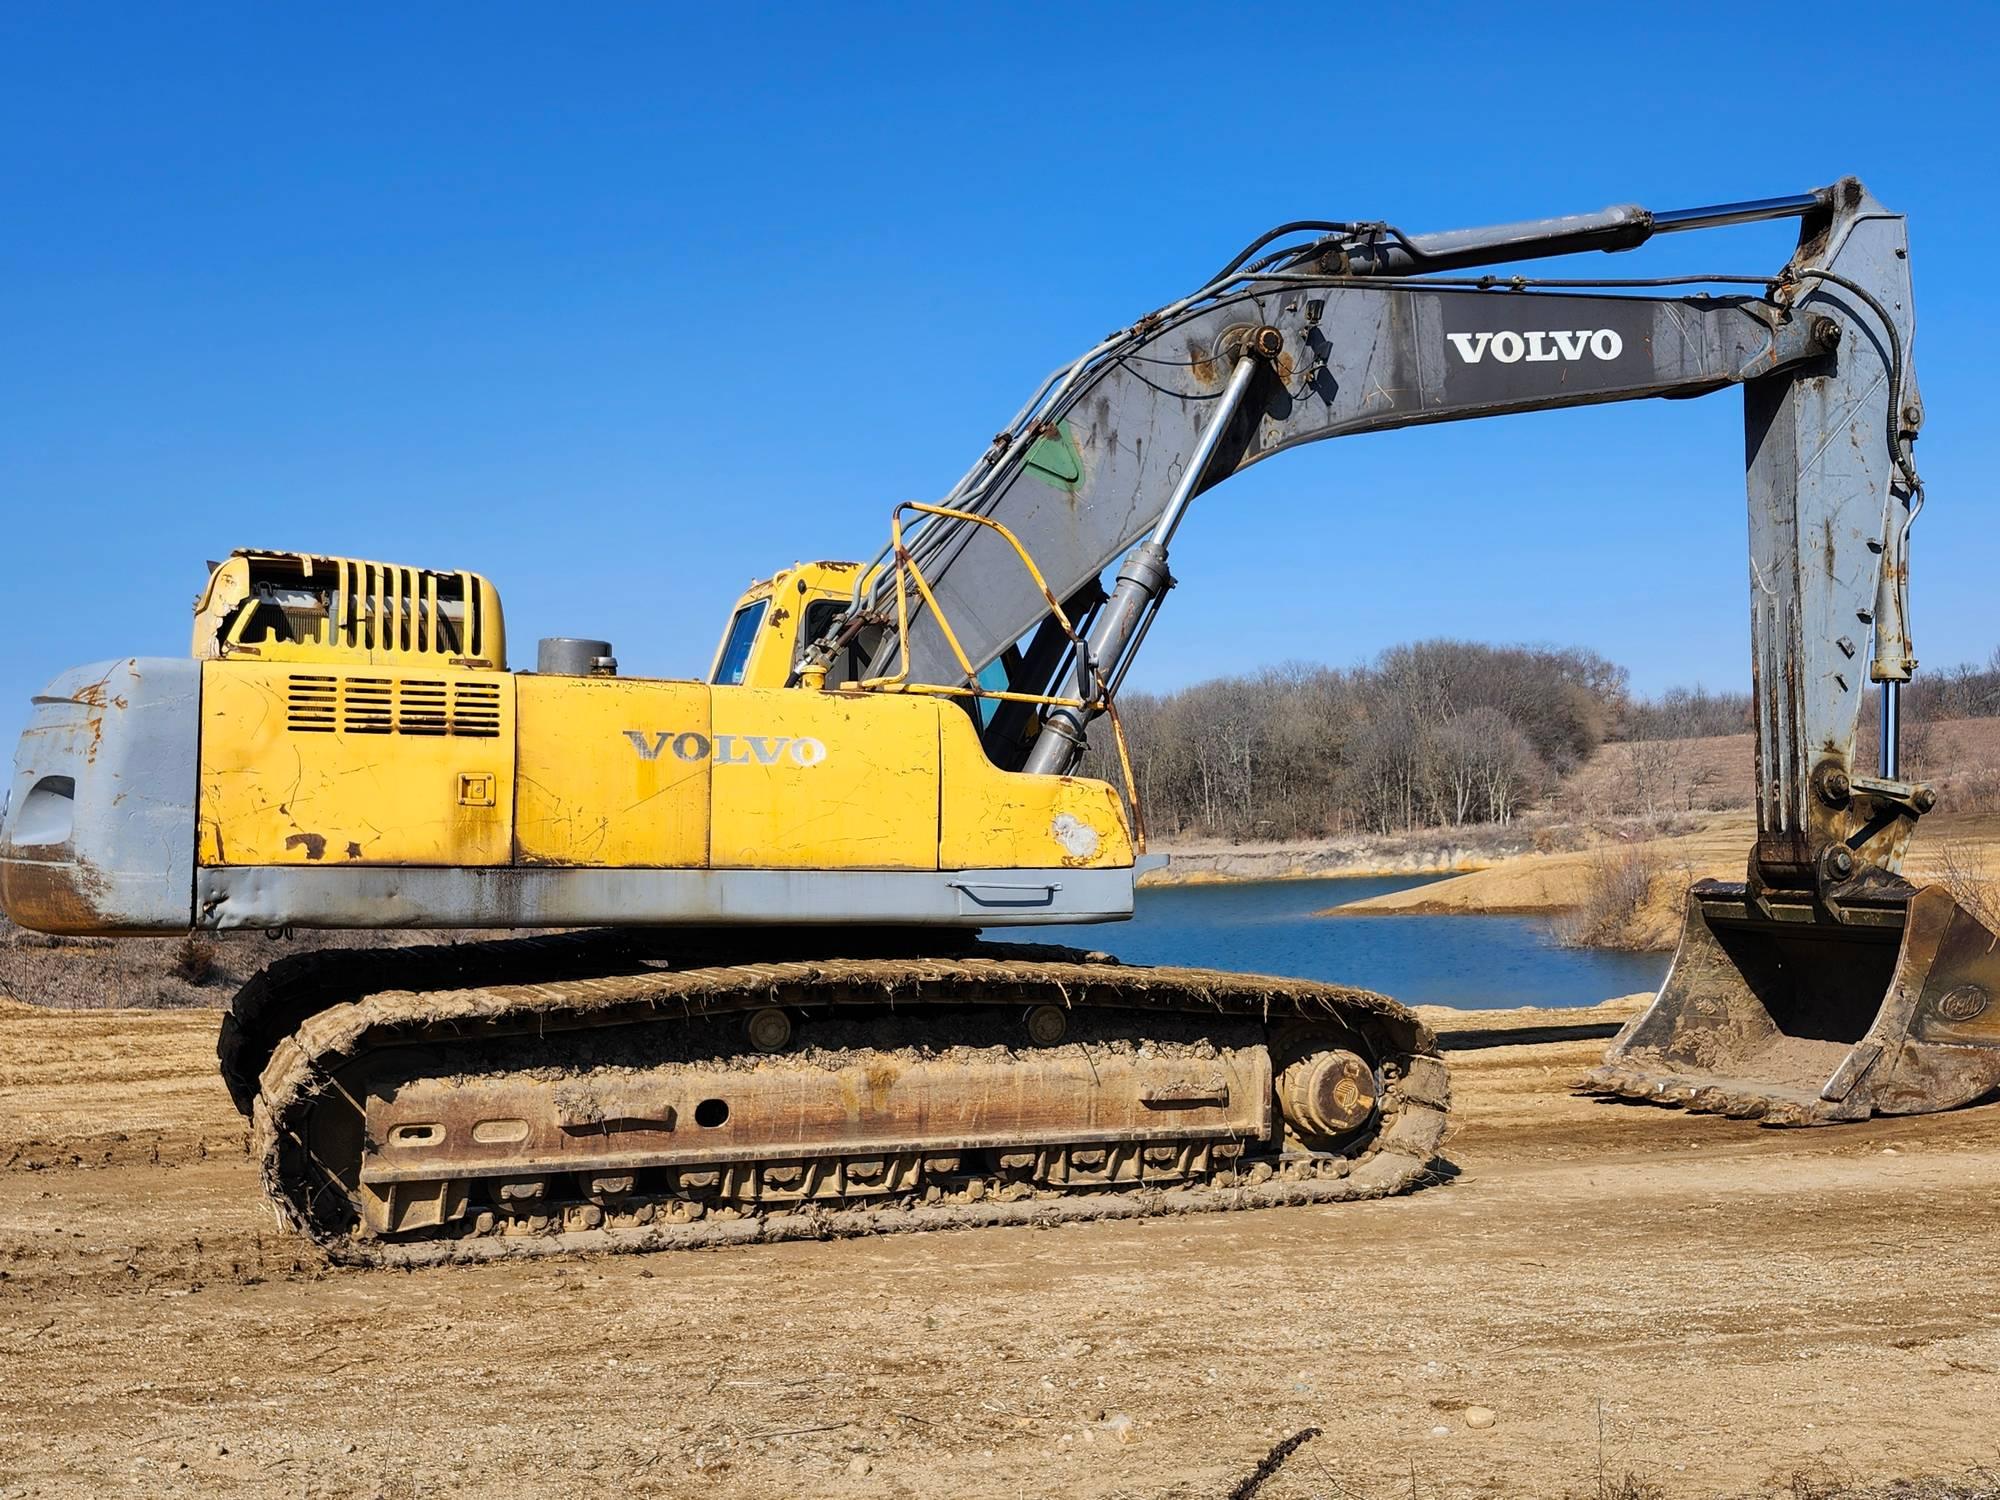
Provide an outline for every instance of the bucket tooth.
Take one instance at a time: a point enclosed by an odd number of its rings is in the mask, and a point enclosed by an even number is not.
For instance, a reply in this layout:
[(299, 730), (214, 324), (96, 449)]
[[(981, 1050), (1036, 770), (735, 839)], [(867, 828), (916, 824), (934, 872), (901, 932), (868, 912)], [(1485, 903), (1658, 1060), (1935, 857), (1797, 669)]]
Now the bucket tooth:
[(1701, 882), (1691, 890), (1682, 938), (1666, 980), (1651, 1006), (1622, 1031), (1582, 1089), (1783, 1126), (1822, 1124), (1883, 1114), (1927, 1113), (1962, 1106), (2000, 1088), (2000, 937), (1942, 887), (1877, 882), (1868, 898), (1832, 909), (1801, 897), (1757, 896), (1740, 884)]

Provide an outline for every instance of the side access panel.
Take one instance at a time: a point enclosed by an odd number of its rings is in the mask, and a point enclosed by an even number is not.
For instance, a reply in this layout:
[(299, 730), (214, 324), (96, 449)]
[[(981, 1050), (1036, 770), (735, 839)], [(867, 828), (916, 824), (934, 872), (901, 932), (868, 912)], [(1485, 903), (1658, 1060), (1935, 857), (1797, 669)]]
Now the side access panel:
[(697, 868), (707, 864), (712, 743), (709, 688), (702, 683), (522, 674), (517, 677), (517, 786), (515, 796), (515, 859), (518, 864), (612, 868)]
[(513, 844), (515, 679), (508, 673), (482, 671), (403, 672), (236, 662), (203, 663), (201, 719), (199, 855), (202, 866), (387, 865), (478, 867), (508, 864)]
[(781, 689), (712, 688), (712, 785), (711, 866), (716, 869), (931, 870), (938, 869), (940, 704), (931, 699), (883, 694), (849, 695)]
[(950, 870), (974, 870), (996, 867), (1075, 869), (1131, 866), (1135, 854), (1117, 790), (1105, 782), (1080, 777), (1032, 775), (998, 770), (988, 758), (969, 717), (952, 709), (941, 716), (940, 735), (943, 786), (940, 811), (939, 868)]

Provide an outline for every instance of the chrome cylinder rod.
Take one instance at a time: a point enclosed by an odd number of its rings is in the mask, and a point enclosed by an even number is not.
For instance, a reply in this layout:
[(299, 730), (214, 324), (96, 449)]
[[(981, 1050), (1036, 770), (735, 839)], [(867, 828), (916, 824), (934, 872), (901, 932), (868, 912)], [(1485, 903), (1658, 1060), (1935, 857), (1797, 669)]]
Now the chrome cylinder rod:
[(1880, 755), (1880, 775), (1886, 780), (1900, 780), (1900, 691), (1902, 684), (1896, 681), (1886, 681), (1881, 684)]
[(1355, 275), (1420, 274), (1594, 251), (1616, 252), (1636, 248), (1657, 234), (1721, 227), (1806, 215), (1830, 204), (1833, 189), (1819, 189), (1811, 192), (1724, 204), (1655, 212), (1638, 205), (1620, 205), (1589, 213), (1477, 228), (1381, 238), (1377, 230), (1364, 241), (1344, 245), (1348, 270)]
[[(1166, 551), (1260, 365), (1256, 356), (1241, 354), (1150, 536), (1127, 552), (1112, 594), (1097, 615), (1077, 666), (1078, 696), (1089, 701), (1118, 676), (1120, 664), (1150, 609), (1171, 585)], [(1086, 744), (1085, 730), (1092, 713), (1058, 706), (1048, 711), (1023, 768), (1029, 774), (1067, 774), (1081, 757)]]
[(1685, 209), (1657, 212), (1652, 215), (1652, 230), (1656, 234), (1730, 226), (1805, 215), (1828, 206), (1831, 189), (1820, 189), (1812, 192)]
[(1151, 536), (1154, 545), (1164, 548), (1169, 545), (1201, 480), (1205, 475), (1224, 432), (1235, 414), (1259, 366), (1259, 360), (1246, 353), (1237, 360), (1215, 411), (1199, 436), (1195, 450), (1178, 480)]

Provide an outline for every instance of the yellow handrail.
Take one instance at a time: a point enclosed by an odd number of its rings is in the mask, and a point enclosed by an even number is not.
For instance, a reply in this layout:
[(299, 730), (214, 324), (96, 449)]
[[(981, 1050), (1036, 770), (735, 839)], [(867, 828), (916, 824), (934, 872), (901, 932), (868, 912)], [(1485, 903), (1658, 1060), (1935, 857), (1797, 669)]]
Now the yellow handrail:
[[(925, 576), (904, 543), (903, 515), (907, 511), (988, 527), (1009, 545), (1045, 599), (1050, 612), (1078, 654), (1078, 661), (1088, 664), (1087, 646), (1029, 553), (1009, 527), (989, 517), (921, 502), (902, 502), (891, 515), (891, 554), (893, 558), (899, 662), (896, 672), (850, 684), (859, 690), (987, 699), (1102, 713), (1111, 721), (1129, 813), (1128, 827), (1136, 852), (1144, 854), (1146, 845), (1144, 822), (1122, 723), (1107, 689), (1090, 699), (987, 688), (981, 683)], [(959, 686), (910, 682), (908, 585), (912, 583), (929, 608), (966, 681)]]

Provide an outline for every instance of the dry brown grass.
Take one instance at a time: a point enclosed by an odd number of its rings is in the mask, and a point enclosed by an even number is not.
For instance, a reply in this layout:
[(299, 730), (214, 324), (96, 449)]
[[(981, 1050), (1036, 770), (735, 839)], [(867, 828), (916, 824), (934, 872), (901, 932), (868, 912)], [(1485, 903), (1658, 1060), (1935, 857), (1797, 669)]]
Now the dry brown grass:
[(198, 987), (208, 984), (215, 976), (217, 969), (218, 949), (213, 939), (192, 932), (175, 946), (169, 972), (176, 978), (187, 984)]
[[(1865, 1484), (1821, 1466), (1772, 1476), (1765, 1486), (1746, 1494), (1732, 1493), (1718, 1500), (2000, 1500), (2000, 1474), (1981, 1468), (1961, 1477), (1922, 1476)], [(1716, 1491), (1672, 1489), (1628, 1471), (1616, 1480), (1600, 1473), (1592, 1490), (1571, 1493), (1573, 1500), (1671, 1500), (1682, 1495), (1718, 1495)]]
[(1774, 1481), (1769, 1493), (1773, 1500), (2000, 1500), (2000, 1474), (1982, 1467), (1960, 1477), (1924, 1476), (1865, 1485), (1828, 1469), (1797, 1470)]
[(1948, 838), (1938, 846), (1935, 859), (1936, 876), (1960, 906), (1977, 918), (1992, 931), (2000, 931), (2000, 891), (1986, 874), (1977, 848), (1966, 840)]
[(1754, 738), (1750, 733), (1676, 741), (1617, 742), (1604, 745), (1564, 783), (1560, 793), (1563, 810), (1571, 817), (1582, 820), (1673, 812), (1705, 812), (1747, 806), (1754, 798)]
[[(1746, 807), (1754, 801), (1754, 736), (1748, 733), (1677, 741), (1616, 742), (1605, 745), (1563, 782), (1554, 799), (1563, 815), (1581, 821), (1665, 811), (1696, 812)], [(2000, 717), (1938, 721), (1906, 721), (1901, 745), (1904, 775), (1936, 786), (1942, 809), (1959, 814), (2000, 811)], [(1856, 739), (1855, 766), (1872, 771), (1879, 759), (1877, 728), (1872, 709), (1863, 713)]]
[(1619, 1480), (1612, 1480), (1600, 1473), (1591, 1500), (1668, 1500), (1668, 1493), (1662, 1486), (1643, 1479), (1628, 1471)]
[(1650, 946), (1661, 883), (1677, 879), (1679, 872), (1656, 843), (1638, 842), (1602, 846), (1591, 855), (1587, 895), (1581, 904), (1557, 916), (1552, 923), (1555, 939), (1561, 946), (1636, 949)]
[(380, 947), (498, 935), (405, 931), (339, 933), (306, 931), (277, 942), (260, 932), (206, 933), (174, 938), (118, 939), (55, 937), (24, 930), (0, 918), (0, 997), (54, 1009), (161, 1008), (217, 1007), (263, 966), (287, 954), (318, 947)]
[[(1907, 737), (1904, 744), (1904, 773), (1908, 778), (1930, 782), (1938, 790), (1941, 809), (1958, 815), (2000, 811), (2000, 720), (1963, 720), (1932, 726), (1917, 734), (1914, 748)], [(1862, 765), (1874, 764), (1874, 735), (1870, 733), (1856, 759)]]

